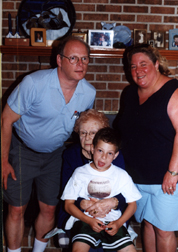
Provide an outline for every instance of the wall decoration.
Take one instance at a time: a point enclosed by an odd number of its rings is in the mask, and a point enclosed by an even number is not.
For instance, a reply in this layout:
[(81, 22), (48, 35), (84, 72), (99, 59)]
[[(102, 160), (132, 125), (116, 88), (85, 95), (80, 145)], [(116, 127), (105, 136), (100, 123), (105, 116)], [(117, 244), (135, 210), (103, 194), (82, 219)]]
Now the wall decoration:
[(87, 33), (72, 33), (72, 36), (78, 37), (82, 40), (87, 43)]
[(31, 28), (31, 45), (34, 46), (46, 46), (46, 29), (44, 28)]
[(165, 47), (165, 32), (163, 31), (152, 31), (152, 38), (154, 41), (154, 46), (159, 49), (164, 49)]
[(153, 47), (155, 46), (155, 42), (152, 38), (152, 40), (150, 40), (149, 39), (148, 44)]
[(89, 30), (88, 37), (88, 45), (89, 43), (90, 47), (109, 48), (113, 48), (113, 43), (114, 31), (112, 30)]
[(169, 50), (178, 50), (178, 29), (172, 29), (170, 30), (169, 31)]
[(131, 37), (131, 30), (127, 27), (122, 25), (116, 26), (116, 21), (115, 23), (111, 23), (101, 22), (102, 30), (114, 30), (114, 34), (113, 45), (114, 48), (124, 48), (129, 46), (132, 45), (133, 41), (133, 39)]
[(30, 28), (46, 28), (46, 34), (47, 40), (51, 40), (60, 39), (70, 35), (75, 24), (76, 18), (75, 10), (71, 0), (40, 0), (36, 1), (32, 0), (22, 0), (19, 9), (18, 13), (19, 21), (19, 26), (26, 37), (30, 37)]
[(143, 44), (141, 43), (146, 44), (147, 42), (147, 30), (145, 29), (134, 29), (134, 44)]

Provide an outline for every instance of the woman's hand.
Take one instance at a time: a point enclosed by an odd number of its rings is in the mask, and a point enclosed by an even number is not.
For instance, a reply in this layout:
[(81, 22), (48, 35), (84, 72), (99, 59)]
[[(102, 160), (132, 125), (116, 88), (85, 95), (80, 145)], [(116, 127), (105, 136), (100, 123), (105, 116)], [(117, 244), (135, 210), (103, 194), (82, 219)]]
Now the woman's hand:
[(162, 189), (164, 193), (172, 194), (173, 196), (175, 189), (176, 191), (176, 185), (178, 181), (178, 176), (173, 176), (168, 172), (167, 171), (164, 177), (162, 185)]
[(91, 216), (96, 217), (104, 218), (111, 210), (112, 209), (116, 208), (118, 204), (118, 200), (115, 198), (111, 198), (99, 200), (91, 198), (90, 200), (93, 204), (87, 208), (86, 209), (86, 210)]

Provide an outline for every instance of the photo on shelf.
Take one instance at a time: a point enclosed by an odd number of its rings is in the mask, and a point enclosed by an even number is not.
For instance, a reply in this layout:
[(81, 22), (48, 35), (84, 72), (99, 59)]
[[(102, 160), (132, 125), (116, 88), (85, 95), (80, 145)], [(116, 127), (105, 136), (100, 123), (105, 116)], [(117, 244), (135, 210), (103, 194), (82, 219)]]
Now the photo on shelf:
[(90, 47), (105, 48), (113, 48), (113, 43), (114, 31), (112, 30), (89, 30), (88, 35), (88, 43)]
[(137, 44), (146, 44), (147, 42), (147, 30), (145, 29), (134, 29), (134, 45)]
[(31, 45), (34, 46), (46, 46), (46, 29), (44, 28), (31, 28)]
[(72, 33), (72, 36), (80, 38), (82, 40), (87, 43), (87, 33)]
[(164, 49), (165, 47), (165, 32), (163, 31), (152, 31), (152, 38), (154, 41), (154, 47), (155, 47), (159, 49)]
[(178, 29), (172, 29), (170, 30), (169, 31), (169, 50), (178, 50)]

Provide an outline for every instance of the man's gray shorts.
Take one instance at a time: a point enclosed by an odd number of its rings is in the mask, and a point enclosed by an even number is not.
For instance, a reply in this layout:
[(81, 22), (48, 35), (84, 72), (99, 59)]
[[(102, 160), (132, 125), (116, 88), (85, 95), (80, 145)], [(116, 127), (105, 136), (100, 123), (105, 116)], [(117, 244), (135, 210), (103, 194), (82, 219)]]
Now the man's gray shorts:
[(57, 205), (60, 186), (60, 179), (62, 160), (61, 156), (64, 149), (64, 147), (59, 148), (51, 153), (42, 153), (36, 152), (28, 148), (22, 143), (13, 135), (12, 140), (11, 148), (9, 156), (9, 161), (14, 169), (17, 180), (15, 182), (12, 178), (10, 174), (8, 177), (7, 190), (4, 190), (4, 200), (9, 204), (13, 206), (22, 206), (28, 203), (31, 194), (33, 181), (35, 181), (37, 193), (38, 200), (49, 205)]

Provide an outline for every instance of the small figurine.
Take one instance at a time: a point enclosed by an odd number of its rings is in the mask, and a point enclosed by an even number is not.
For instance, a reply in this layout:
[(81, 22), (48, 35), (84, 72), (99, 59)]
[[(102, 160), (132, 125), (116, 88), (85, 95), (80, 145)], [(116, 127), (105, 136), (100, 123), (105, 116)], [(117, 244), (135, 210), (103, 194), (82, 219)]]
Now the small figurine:
[(8, 17), (8, 21), (9, 31), (7, 35), (6, 34), (6, 38), (14, 38), (14, 37), (12, 33), (12, 24), (11, 19), (11, 15), (9, 12)]

